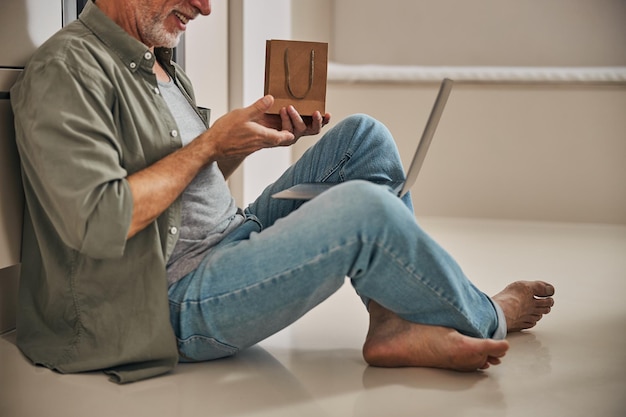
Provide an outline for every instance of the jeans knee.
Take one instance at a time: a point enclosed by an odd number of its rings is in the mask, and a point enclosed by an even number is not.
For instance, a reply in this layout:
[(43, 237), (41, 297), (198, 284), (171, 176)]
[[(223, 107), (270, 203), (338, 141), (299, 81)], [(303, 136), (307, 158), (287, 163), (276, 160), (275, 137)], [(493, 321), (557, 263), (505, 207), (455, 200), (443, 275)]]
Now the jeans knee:
[(373, 183), (369, 181), (359, 180), (353, 180), (336, 187), (336, 191), (345, 201), (349, 202), (351, 209), (347, 215), (359, 219), (366, 219), (371, 223), (389, 225), (397, 221), (404, 222), (413, 219), (413, 215), (410, 209), (394, 193), (392, 189), (386, 186)]
[(383, 124), (376, 119), (366, 114), (361, 113), (357, 113), (346, 117), (341, 123), (369, 126), (375, 127), (377, 124)]
[(358, 113), (346, 117), (339, 125), (345, 125), (350, 131), (359, 132), (361, 136), (366, 135), (373, 138), (384, 141), (392, 140), (391, 142), (395, 143), (389, 130), (382, 122), (366, 114)]

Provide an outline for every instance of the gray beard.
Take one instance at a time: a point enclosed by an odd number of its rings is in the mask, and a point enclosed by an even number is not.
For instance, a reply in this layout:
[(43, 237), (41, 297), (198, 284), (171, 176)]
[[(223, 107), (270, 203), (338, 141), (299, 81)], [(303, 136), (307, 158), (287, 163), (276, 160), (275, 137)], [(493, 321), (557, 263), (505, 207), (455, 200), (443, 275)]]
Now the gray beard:
[[(141, 19), (140, 23), (143, 30), (142, 37), (144, 42), (150, 47), (160, 47), (173, 48), (177, 46), (181, 38), (182, 32), (174, 34), (167, 31), (166, 30), (162, 21), (161, 21), (158, 16), (153, 18), (147, 17)], [(141, 16), (150, 16), (146, 11), (142, 11)]]

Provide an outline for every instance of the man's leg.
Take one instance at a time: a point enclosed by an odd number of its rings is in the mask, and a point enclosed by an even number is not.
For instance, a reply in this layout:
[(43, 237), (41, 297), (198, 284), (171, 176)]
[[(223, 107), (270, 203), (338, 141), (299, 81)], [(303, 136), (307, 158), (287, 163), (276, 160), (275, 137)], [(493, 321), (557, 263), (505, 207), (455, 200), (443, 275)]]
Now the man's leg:
[[(353, 115), (343, 120), (330, 130), (275, 182), (266, 188), (262, 194), (248, 207), (248, 212), (258, 218), (265, 228), (270, 227), (276, 220), (289, 214), (302, 205), (305, 201), (272, 199), (271, 195), (299, 183), (314, 182), (340, 183), (350, 180), (360, 179), (382, 184), (389, 183), (398, 183), (404, 180), (405, 172), (395, 143), (391, 134), (383, 124), (365, 115)], [(405, 205), (412, 211), (410, 194), (402, 198)]]
[(496, 312), (490, 299), (475, 288), (434, 242), (421, 230), (405, 205), (384, 187), (361, 181), (354, 181), (335, 187), (260, 233), (251, 232), (237, 241), (225, 241), (209, 253), (198, 269), (169, 288), (172, 320), (182, 354), (192, 360), (210, 359), (231, 354), (254, 344), (287, 326), (332, 294), (343, 284), (346, 276), (351, 277), (353, 285), (364, 299), (374, 300), (406, 321), (450, 328), (476, 338), (489, 338), (498, 326)]
[[(377, 354), (386, 350), (389, 333), (383, 338), (379, 330), (398, 329), (389, 324), (410, 324), (411, 331), (397, 333), (395, 339), (416, 342), (416, 328), (423, 327), (419, 334), (427, 340), (438, 340), (442, 334), (430, 334), (432, 329), (443, 330), (472, 343), (439, 345), (438, 356), (402, 364), (398, 352), (386, 351), (387, 358), (395, 359), (395, 364), (377, 363), (383, 366), (440, 366), (454, 368), (478, 368), (497, 361), (505, 344), (473, 338), (490, 337), (497, 325), (496, 312), (490, 299), (471, 285), (454, 262), (417, 226), (406, 201), (402, 203), (382, 187), (357, 182), (338, 187), (308, 203), (284, 219), (294, 207), (280, 204), (272, 209), (266, 208), (275, 202), (264, 196), (268, 203), (250, 206), (260, 221), (248, 222), (211, 252), (199, 269), (170, 288), (172, 322), (179, 339), (180, 352), (192, 361), (226, 356), (255, 343), (290, 324), (339, 288), (347, 275), (353, 278), (353, 284), (365, 300), (376, 300), (370, 303), (371, 326), (364, 349), (366, 359), (381, 359)], [(359, 177), (358, 171), (372, 172), (371, 166), (363, 169), (363, 154), (389, 145), (375, 139), (382, 129), (370, 120), (357, 118), (344, 125), (343, 135), (360, 129), (359, 141), (347, 140), (352, 144), (341, 151), (330, 151), (341, 163), (332, 162), (329, 177), (336, 181)], [(277, 190), (296, 182), (321, 180), (316, 172), (311, 177), (298, 172), (281, 178), (273, 187)], [(476, 365), (475, 353), (467, 354), (466, 344), (485, 355), (485, 361)], [(399, 170), (397, 160), (386, 176), (395, 180)], [(449, 361), (451, 349), (462, 353), (456, 363)], [(319, 152), (317, 148), (308, 158), (311, 164)], [(320, 162), (323, 171), (329, 168)]]
[[(271, 199), (272, 194), (295, 184), (305, 182), (339, 182), (359, 178), (382, 182), (404, 180), (404, 175), (397, 149), (389, 131), (380, 123), (363, 114), (344, 119), (327, 133), (255, 201), (247, 210), (248, 220), (209, 253), (202, 266), (170, 288), (170, 299), (172, 322), (178, 338), (182, 354), (193, 360), (209, 359), (229, 355), (266, 337), (286, 326), (338, 289), (345, 280), (346, 272), (336, 272), (318, 273), (324, 279), (320, 283), (309, 281), (312, 286), (297, 284), (302, 295), (285, 301), (278, 296), (285, 291), (265, 292), (280, 304), (276, 306), (268, 305), (264, 311), (256, 307), (255, 300), (264, 305), (262, 296), (245, 305), (251, 308), (251, 314), (262, 319), (262, 324), (247, 319), (242, 308), (234, 304), (209, 314), (208, 300), (213, 296), (223, 304), (220, 294), (237, 294), (237, 290), (264, 280), (266, 275), (276, 275), (276, 271), (255, 267), (257, 261), (266, 266), (299, 269), (302, 261), (293, 256), (292, 248), (300, 246), (298, 235), (303, 241), (313, 238), (304, 231), (299, 236), (296, 232), (302, 227), (288, 228), (276, 243), (270, 241), (273, 234), (269, 232), (276, 221), (287, 216), (301, 206), (303, 202)], [(242, 336), (222, 337), (218, 327), (237, 320), (253, 324), (251, 331), (242, 331)], [(249, 245), (249, 241), (261, 242), (249, 236), (262, 230), (267, 243)], [(278, 252), (285, 254), (288, 259), (272, 258)], [(233, 319), (225, 312), (231, 308), (235, 311)], [(212, 318), (221, 318), (221, 323), (211, 324)], [(276, 314), (277, 309), (285, 309), (285, 314)], [(410, 208), (410, 196), (403, 200)], [(252, 246), (254, 250), (248, 250), (245, 246)]]

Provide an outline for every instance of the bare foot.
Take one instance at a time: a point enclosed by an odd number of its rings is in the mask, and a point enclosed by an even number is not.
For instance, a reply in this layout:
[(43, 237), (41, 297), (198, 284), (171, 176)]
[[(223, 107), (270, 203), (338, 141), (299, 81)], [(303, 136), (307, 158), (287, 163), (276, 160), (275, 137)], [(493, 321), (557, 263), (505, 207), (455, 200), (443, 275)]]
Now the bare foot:
[(461, 371), (473, 371), (487, 368), (491, 365), (496, 365), (500, 363), (500, 358), (504, 356), (509, 347), (508, 341), (503, 340), (481, 339), (466, 336), (453, 329), (443, 327), (418, 324), (406, 321), (373, 301), (370, 301), (369, 309), (370, 313), (370, 326), (363, 349), (363, 355), (367, 363), (373, 366), (388, 367), (429, 367), (449, 369)]
[(534, 327), (544, 314), (548, 314), (554, 304), (553, 296), (555, 291), (553, 286), (547, 283), (540, 281), (518, 281), (508, 285), (503, 291), (491, 298), (499, 304), (503, 311), (506, 318), (508, 332), (515, 332)]

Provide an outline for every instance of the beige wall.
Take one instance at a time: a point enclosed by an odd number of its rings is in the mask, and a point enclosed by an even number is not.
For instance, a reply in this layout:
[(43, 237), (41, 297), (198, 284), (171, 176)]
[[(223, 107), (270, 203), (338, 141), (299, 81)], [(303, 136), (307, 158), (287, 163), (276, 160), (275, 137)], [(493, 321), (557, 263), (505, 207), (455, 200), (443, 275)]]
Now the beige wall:
[[(417, 215), (575, 222), (626, 223), (626, 110), (626, 85), (617, 83), (595, 84), (573, 83), (560, 84), (540, 83), (516, 84), (494, 83), (458, 83), (453, 91), (419, 180), (413, 190)], [(624, 66), (626, 62), (626, 24), (626, 1), (607, 0), (595, 1), (506, 2), (485, 0), (464, 4), (441, 1), (408, 2), (393, 0), (382, 6), (370, 0), (327, 0), (321, 3), (294, 1), (294, 38), (329, 40), (334, 59), (342, 63), (371, 63), (395, 65), (423, 65)], [(382, 120), (393, 132), (407, 164), (435, 97), (437, 85), (430, 83), (343, 83), (329, 82), (327, 107), (337, 120), (355, 112), (365, 112)], [(299, 144), (294, 153), (296, 159), (312, 139)]]
[[(419, 179), (413, 190), (417, 214), (423, 215), (579, 222), (626, 223), (626, 89), (607, 87), (578, 87), (482, 85), (456, 85), (453, 91)], [(355, 110), (375, 115), (387, 124), (396, 137), (402, 154), (407, 164), (436, 93), (436, 86), (419, 85), (332, 85), (329, 94), (329, 106), (339, 118)]]
[(583, 66), (603, 66), (626, 65), (626, 0), (551, 0), (541, 1), (485, 0), (462, 1), (454, 0), (387, 0), (383, 2), (368, 0), (338, 0), (332, 2), (331, 11), (334, 59), (344, 63), (355, 64), (373, 63), (411, 65)]

